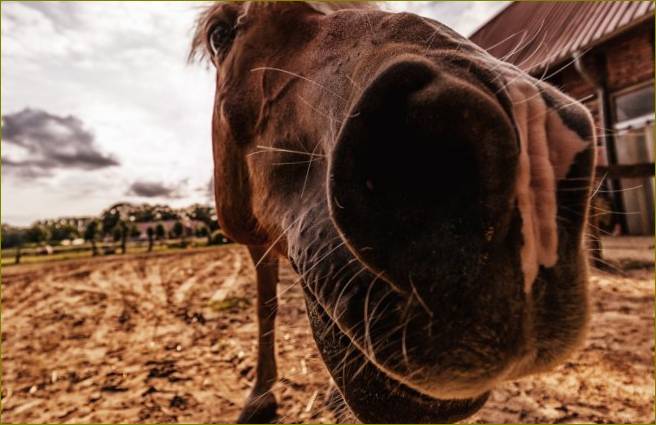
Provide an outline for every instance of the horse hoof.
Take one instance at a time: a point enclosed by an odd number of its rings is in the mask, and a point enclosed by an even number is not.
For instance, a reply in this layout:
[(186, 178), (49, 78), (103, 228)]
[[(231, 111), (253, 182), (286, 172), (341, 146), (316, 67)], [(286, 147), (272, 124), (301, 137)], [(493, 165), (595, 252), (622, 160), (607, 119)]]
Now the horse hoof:
[(258, 424), (273, 423), (277, 418), (277, 403), (275, 397), (270, 391), (262, 395), (250, 395), (236, 423), (240, 424)]

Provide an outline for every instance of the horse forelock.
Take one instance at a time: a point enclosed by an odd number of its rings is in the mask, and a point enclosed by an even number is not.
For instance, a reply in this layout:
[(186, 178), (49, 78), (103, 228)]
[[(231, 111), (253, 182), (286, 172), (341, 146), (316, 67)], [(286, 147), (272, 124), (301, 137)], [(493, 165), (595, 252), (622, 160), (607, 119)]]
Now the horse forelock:
[[(196, 21), (194, 27), (195, 27), (190, 50), (188, 57), (188, 62), (211, 60), (211, 53), (207, 44), (208, 37), (216, 16), (225, 2), (219, 1), (207, 7), (201, 12)], [(377, 2), (321, 2), (305, 1), (304, 3), (317, 12), (327, 15), (343, 10), (351, 9), (370, 10), (379, 10)], [(269, 7), (273, 4), (272, 2), (246, 1), (241, 4), (241, 12), (239, 19), (244, 18), (256, 8), (264, 8)]]
[(304, 2), (315, 10), (319, 12), (327, 15), (341, 10), (352, 9), (364, 9), (375, 10), (379, 9), (378, 5), (374, 2), (309, 2)]

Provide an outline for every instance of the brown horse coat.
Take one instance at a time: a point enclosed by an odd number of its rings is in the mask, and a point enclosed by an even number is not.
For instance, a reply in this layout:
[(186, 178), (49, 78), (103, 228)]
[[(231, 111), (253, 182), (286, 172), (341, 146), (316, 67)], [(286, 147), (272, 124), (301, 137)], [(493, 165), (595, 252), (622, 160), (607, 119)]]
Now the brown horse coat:
[(247, 2), (215, 4), (200, 16), (193, 51), (210, 59), (217, 71), (212, 133), (217, 211), (222, 229), (236, 241), (250, 246), (258, 271), (260, 338), (257, 380), (239, 421), (268, 421), (275, 412), (275, 400), (269, 390), (276, 379), (273, 330), (278, 255), (287, 257), (301, 276), (310, 320), (317, 346), (342, 396), (357, 418), (367, 422), (442, 422), (463, 419), (478, 409), (498, 382), (545, 370), (560, 362), (581, 342), (587, 319), (587, 262), (581, 246), (594, 160), (594, 138), (589, 112), (554, 88), (498, 60), (440, 23), (408, 13), (389, 14), (369, 5)]

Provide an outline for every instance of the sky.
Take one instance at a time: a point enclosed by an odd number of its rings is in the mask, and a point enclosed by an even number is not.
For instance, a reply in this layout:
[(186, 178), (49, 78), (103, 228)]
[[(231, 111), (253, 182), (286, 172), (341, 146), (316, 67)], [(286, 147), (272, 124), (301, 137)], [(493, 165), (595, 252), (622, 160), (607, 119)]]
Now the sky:
[[(207, 2), (1, 2), (1, 108), (3, 132), (2, 145), (1, 217), (4, 224), (28, 225), (39, 219), (97, 214), (115, 202), (165, 203), (175, 207), (212, 202), (210, 187), (212, 167), (210, 125), (214, 86), (213, 71), (202, 65), (189, 65), (186, 60), (194, 19)], [(509, 2), (399, 2), (380, 3), (389, 11), (408, 11), (438, 20), (467, 36)]]

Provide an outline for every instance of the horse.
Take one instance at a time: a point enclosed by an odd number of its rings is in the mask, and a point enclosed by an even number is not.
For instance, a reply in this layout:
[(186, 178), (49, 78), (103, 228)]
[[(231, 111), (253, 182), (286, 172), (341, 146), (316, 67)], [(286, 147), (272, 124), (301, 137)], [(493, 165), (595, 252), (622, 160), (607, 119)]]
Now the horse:
[(498, 383), (549, 370), (566, 358), (583, 342), (589, 313), (587, 289), (588, 269), (583, 240), (595, 160), (595, 139), (591, 117), (584, 107), (555, 88), (494, 57), (443, 24), (411, 13), (388, 13), (366, 3), (257, 2), (212, 4), (198, 16), (189, 59), (205, 60), (216, 70), (212, 130), (216, 208), (221, 227), (232, 240), (248, 246), (257, 273), (258, 352), (255, 383), (237, 422), (265, 422), (275, 419), (277, 401), (270, 390), (277, 378), (274, 327), (277, 305), (278, 258), (287, 258), (300, 277), (313, 338), (341, 397), (358, 421), (378, 423), (438, 423), (462, 420), (480, 409)]

